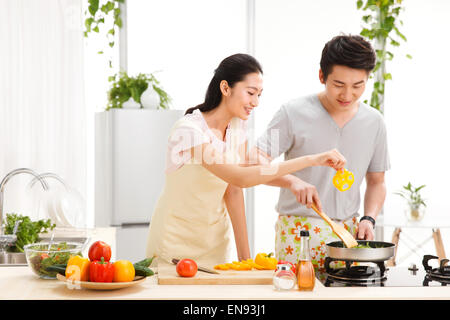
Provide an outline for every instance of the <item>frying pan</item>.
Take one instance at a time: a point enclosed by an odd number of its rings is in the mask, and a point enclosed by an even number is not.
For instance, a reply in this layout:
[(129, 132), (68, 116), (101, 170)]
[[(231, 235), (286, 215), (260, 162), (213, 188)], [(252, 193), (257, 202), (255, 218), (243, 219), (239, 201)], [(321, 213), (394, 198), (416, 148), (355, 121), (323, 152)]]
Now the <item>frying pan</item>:
[(371, 262), (384, 261), (389, 259), (394, 256), (395, 250), (396, 245), (392, 243), (379, 241), (357, 240), (358, 244), (367, 245), (371, 248), (347, 248), (342, 241), (337, 241), (326, 244), (327, 251), (327, 255), (331, 258), (338, 260), (358, 261), (365, 262)]

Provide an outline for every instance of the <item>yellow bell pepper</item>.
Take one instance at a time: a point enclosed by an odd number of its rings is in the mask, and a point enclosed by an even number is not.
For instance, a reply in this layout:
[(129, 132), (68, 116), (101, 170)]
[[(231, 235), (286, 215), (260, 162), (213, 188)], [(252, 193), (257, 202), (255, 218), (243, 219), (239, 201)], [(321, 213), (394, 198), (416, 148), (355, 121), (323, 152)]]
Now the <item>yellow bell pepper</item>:
[(255, 260), (254, 260), (256, 264), (262, 267), (266, 270), (275, 270), (278, 262), (278, 260), (272, 256), (273, 253), (268, 254), (264, 253), (260, 253), (256, 255)]
[(90, 262), (88, 258), (84, 258), (78, 255), (70, 257), (67, 263), (66, 272), (65, 270), (66, 279), (80, 281), (88, 281), (89, 279), (89, 270)]
[(336, 172), (335, 176), (333, 178), (333, 184), (340, 192), (350, 189), (354, 181), (354, 174), (346, 169), (344, 169)]

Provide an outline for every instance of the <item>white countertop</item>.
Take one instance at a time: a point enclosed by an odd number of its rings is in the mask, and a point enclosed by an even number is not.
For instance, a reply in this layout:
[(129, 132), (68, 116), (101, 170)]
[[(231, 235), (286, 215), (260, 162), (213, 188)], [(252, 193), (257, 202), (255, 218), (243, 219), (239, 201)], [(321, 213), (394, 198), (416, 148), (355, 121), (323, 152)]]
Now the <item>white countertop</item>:
[(303, 292), (295, 290), (284, 292), (275, 291), (272, 285), (158, 285), (156, 276), (149, 277), (142, 283), (132, 287), (109, 291), (98, 291), (82, 289), (68, 289), (63, 282), (56, 280), (46, 280), (38, 278), (27, 266), (18, 266), (14, 267), (0, 267), (0, 300), (45, 300), (50, 299), (54, 300), (65, 299), (105, 299), (112, 300), (116, 299), (125, 300), (129, 299), (138, 300), (148, 299), (153, 300), (224, 300), (228, 299), (237, 300), (305, 300), (356, 299), (360, 300), (371, 299), (391, 299), (450, 300), (450, 286), (426, 287), (325, 287), (317, 280), (313, 292)]

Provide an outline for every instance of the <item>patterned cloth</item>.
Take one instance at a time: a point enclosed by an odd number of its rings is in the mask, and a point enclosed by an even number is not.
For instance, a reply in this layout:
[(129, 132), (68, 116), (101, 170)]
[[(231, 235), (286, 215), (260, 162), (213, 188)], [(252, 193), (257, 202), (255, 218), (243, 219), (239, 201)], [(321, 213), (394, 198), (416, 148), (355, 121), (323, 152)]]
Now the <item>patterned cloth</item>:
[[(314, 266), (315, 270), (324, 268), (325, 259), (327, 255), (326, 244), (335, 241), (340, 241), (340, 238), (333, 232), (331, 228), (324, 220), (319, 217), (311, 217), (284, 215), (279, 215), (275, 227), (276, 232), (275, 247), (275, 255), (278, 260), (285, 260), (297, 264), (300, 248), (300, 230), (308, 230), (310, 235), (310, 243), (309, 241), (311, 259)], [(344, 226), (352, 235), (356, 234), (358, 224), (356, 216), (348, 220), (340, 222), (335, 220), (335, 222)], [(345, 262), (331, 262), (330, 267), (344, 267)]]

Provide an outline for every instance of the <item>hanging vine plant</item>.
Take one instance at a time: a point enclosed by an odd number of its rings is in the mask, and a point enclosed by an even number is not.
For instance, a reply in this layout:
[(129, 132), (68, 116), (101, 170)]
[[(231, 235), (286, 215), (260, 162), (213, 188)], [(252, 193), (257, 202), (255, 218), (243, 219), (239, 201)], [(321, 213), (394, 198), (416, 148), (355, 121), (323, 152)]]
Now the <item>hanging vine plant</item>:
[[(377, 59), (375, 67), (370, 77), (374, 79), (373, 89), (369, 104), (376, 109), (383, 113), (384, 107), (385, 82), (392, 79), (392, 74), (386, 71), (386, 61), (393, 61), (394, 55), (388, 48), (388, 45), (395, 47), (400, 47), (400, 41), (407, 41), (406, 37), (398, 28), (404, 24), (399, 18), (400, 14), (404, 9), (402, 5), (402, 0), (357, 0), (357, 9), (369, 12), (362, 17), (364, 24), (360, 35), (373, 41)], [(407, 54), (406, 57), (412, 59), (411, 55)], [(366, 99), (365, 103), (369, 103)]]
[[(125, 3), (125, 0), (88, 0), (88, 9), (84, 12), (85, 16), (85, 25), (86, 29), (83, 35), (87, 38), (91, 32), (99, 33), (102, 24), (107, 28), (106, 39), (110, 48), (114, 48), (115, 44), (115, 33), (121, 28), (123, 23), (121, 17), (120, 3)], [(110, 56), (109, 63), (110, 68), (112, 68), (112, 59)], [(104, 54), (104, 50), (99, 50), (98, 54)]]

